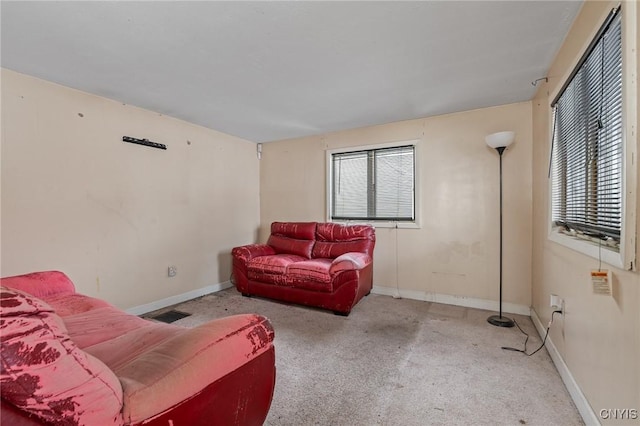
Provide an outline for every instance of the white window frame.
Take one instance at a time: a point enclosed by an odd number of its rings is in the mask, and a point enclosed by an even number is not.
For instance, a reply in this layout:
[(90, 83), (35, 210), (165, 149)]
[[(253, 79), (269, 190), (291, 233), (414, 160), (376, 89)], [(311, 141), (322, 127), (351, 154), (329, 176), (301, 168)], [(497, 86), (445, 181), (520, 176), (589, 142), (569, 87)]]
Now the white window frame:
[[(622, 19), (622, 79), (623, 109), (622, 113), (623, 129), (622, 212), (622, 224), (619, 251), (609, 248), (604, 244), (569, 235), (559, 231), (552, 223), (552, 179), (548, 179), (548, 236), (549, 240), (598, 260), (593, 266), (598, 267), (600, 262), (625, 270), (637, 270), (636, 253), (636, 214), (637, 180), (638, 108), (637, 95), (638, 91), (637, 68), (637, 23), (635, 18), (637, 15), (635, 2), (624, 2), (621, 9)], [(600, 26), (598, 26), (585, 41), (584, 45), (561, 81), (567, 81), (587, 47), (596, 36)], [(553, 140), (553, 107), (549, 109), (549, 140)], [(560, 85), (555, 91), (549, 94), (553, 100), (562, 89)], [(605, 22), (606, 16), (602, 16), (601, 22)]]
[[(396, 228), (417, 229), (421, 228), (420, 213), (421, 209), (420, 196), (420, 175), (419, 171), (420, 153), (420, 140), (405, 140), (371, 145), (357, 146), (326, 150), (326, 221), (331, 222), (349, 224), (368, 224), (378, 228)], [(333, 220), (331, 217), (333, 179), (332, 166), (332, 155), (337, 154), (369, 150), (388, 148), (402, 147), (403, 146), (414, 146), (414, 214), (415, 216), (413, 221), (393, 221), (375, 220), (371, 221), (355, 220)]]

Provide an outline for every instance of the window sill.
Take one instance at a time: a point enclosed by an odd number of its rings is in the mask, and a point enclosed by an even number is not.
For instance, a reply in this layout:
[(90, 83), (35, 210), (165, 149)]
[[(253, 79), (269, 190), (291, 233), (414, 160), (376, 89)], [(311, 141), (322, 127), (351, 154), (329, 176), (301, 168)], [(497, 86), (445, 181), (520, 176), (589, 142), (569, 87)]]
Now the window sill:
[(376, 228), (387, 228), (410, 229), (421, 229), (420, 225), (416, 222), (405, 222), (383, 221), (360, 221), (330, 220), (330, 222), (348, 225), (363, 224), (370, 225)]
[(552, 230), (549, 235), (549, 240), (590, 257), (608, 264), (616, 268), (625, 269), (622, 258), (620, 253), (604, 245), (600, 246), (595, 243), (575, 237), (564, 234), (554, 230)]

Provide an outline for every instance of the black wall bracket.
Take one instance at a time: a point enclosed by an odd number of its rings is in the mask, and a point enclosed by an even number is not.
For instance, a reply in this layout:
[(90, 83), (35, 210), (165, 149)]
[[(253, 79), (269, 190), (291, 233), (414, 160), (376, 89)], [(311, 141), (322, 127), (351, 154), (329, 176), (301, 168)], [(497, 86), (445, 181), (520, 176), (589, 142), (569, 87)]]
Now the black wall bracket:
[(140, 139), (127, 136), (123, 136), (122, 141), (142, 145), (160, 149), (166, 150), (168, 147), (164, 144), (152, 142), (145, 138), (146, 139)]

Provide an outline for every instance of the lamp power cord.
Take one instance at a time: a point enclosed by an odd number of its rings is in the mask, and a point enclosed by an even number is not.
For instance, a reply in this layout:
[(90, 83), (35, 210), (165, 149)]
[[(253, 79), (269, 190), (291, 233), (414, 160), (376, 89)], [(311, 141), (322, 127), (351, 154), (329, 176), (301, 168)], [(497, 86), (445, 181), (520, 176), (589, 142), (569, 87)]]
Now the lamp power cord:
[(516, 319), (512, 319), (514, 323), (520, 331), (520, 332), (526, 336), (524, 344), (524, 349), (519, 349), (511, 347), (506, 347), (504, 346), (500, 349), (506, 350), (523, 353), (528, 356), (532, 356), (539, 351), (544, 347), (547, 338), (556, 313), (562, 313), (562, 310), (556, 310), (552, 312), (551, 318), (549, 322), (542, 342), (540, 346), (531, 353), (526, 352), (527, 343), (529, 339), (529, 335), (525, 332), (523, 330), (515, 320)]

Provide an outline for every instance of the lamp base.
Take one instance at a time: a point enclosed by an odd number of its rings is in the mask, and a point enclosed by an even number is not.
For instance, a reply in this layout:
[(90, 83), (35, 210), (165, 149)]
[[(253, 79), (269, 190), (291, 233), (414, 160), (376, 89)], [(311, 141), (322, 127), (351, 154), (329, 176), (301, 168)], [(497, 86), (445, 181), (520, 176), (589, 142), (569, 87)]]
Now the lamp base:
[(487, 318), (487, 322), (495, 326), (504, 327), (512, 327), (514, 326), (514, 322), (510, 319), (503, 316), (498, 315), (494, 315)]

